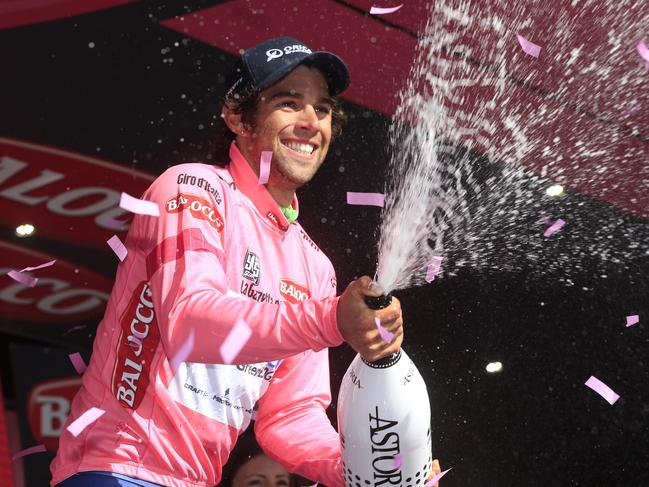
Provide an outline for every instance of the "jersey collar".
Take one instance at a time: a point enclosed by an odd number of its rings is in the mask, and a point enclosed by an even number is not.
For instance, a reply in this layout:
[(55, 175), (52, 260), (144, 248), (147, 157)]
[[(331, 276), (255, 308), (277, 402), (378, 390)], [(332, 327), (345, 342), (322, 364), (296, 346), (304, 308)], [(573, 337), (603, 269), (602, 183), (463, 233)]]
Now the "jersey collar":
[[(230, 159), (230, 172), (237, 188), (251, 200), (259, 212), (273, 225), (283, 231), (287, 231), (290, 224), (273, 198), (264, 185), (260, 185), (258, 181), (258, 177), (248, 162), (238, 149), (235, 142), (232, 142), (229, 153)], [(299, 211), (298, 199), (295, 194), (291, 206), (295, 209)]]

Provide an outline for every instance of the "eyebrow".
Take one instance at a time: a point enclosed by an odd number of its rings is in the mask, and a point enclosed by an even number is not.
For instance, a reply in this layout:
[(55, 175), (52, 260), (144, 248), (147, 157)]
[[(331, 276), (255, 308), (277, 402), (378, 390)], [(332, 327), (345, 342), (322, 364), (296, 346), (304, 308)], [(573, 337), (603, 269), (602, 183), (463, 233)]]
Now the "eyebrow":
[[(287, 97), (292, 98), (303, 99), (304, 95), (300, 93), (293, 91), (294, 92), (283, 90), (285, 91), (280, 91), (274, 94), (270, 97), (269, 102), (274, 100), (274, 99)], [(326, 103), (330, 105), (334, 105), (334, 99), (329, 96), (325, 96), (320, 98), (319, 103)]]
[(251, 480), (249, 479), (256, 478), (261, 478), (265, 480), (267, 478), (266, 475), (257, 473), (253, 473), (245, 476), (244, 481)]

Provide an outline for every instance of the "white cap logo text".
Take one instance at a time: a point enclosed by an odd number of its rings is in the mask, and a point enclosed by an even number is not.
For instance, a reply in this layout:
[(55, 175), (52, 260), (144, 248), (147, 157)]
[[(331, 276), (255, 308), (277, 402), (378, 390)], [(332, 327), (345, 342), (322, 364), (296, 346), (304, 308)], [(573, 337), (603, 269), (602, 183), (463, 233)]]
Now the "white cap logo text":
[(289, 54), (298, 52), (302, 52), (307, 54), (311, 54), (312, 52), (309, 48), (300, 44), (295, 45), (289, 45), (284, 47), (283, 49), (273, 48), (266, 51), (267, 58), (267, 62), (280, 57), (285, 54)]

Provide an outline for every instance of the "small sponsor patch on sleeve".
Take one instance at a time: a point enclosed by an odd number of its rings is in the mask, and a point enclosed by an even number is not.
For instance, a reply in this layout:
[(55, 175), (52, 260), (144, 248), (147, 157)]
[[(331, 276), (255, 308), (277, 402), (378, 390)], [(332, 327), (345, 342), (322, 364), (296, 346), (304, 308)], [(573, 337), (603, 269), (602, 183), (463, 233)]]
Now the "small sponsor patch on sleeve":
[(283, 278), (279, 282), (280, 293), (285, 299), (287, 301), (291, 303), (296, 304), (311, 298), (311, 293), (307, 287), (291, 279)]

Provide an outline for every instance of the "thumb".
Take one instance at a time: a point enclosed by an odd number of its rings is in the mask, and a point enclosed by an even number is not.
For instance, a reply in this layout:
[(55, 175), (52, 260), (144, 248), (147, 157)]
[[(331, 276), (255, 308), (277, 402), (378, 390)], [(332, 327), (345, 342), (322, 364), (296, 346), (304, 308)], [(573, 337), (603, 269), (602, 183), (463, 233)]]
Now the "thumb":
[(361, 277), (357, 280), (358, 286), (357, 288), (360, 295), (363, 296), (377, 297), (384, 294), (384, 290), (375, 282), (367, 275)]

